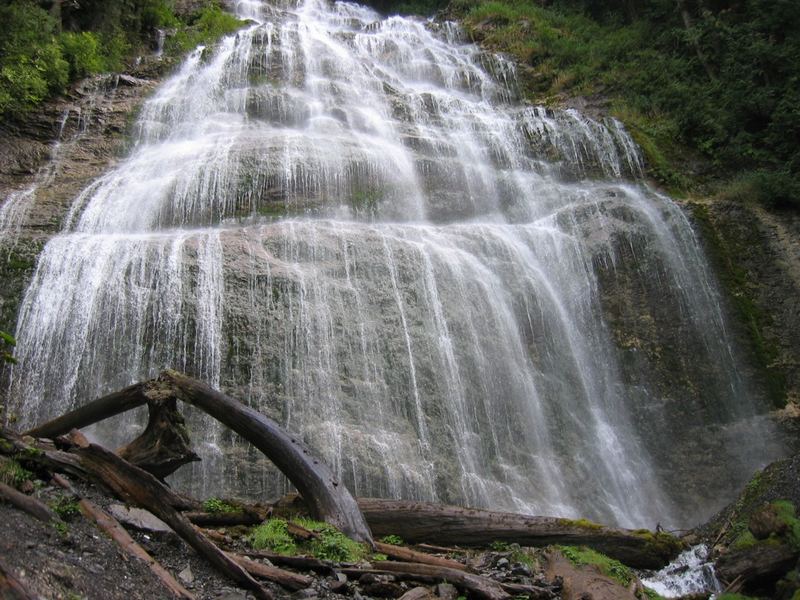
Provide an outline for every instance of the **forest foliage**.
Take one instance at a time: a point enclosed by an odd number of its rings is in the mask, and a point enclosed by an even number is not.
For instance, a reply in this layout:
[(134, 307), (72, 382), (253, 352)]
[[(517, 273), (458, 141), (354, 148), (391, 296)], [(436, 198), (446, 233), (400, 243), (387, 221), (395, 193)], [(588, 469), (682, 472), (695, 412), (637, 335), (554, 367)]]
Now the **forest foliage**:
[(219, 0), (198, 1), (196, 11), (177, 12), (172, 0), (83, 0), (79, 3), (60, 0), (10, 0), (0, 5), (0, 118), (21, 118), (47, 98), (64, 91), (71, 81), (97, 73), (119, 71), (133, 57), (151, 51), (158, 29), (170, 30), (165, 50), (177, 54), (236, 30), (242, 23), (224, 11)]
[(652, 175), (676, 192), (712, 193), (754, 199), (769, 205), (800, 208), (800, 3), (793, 0), (556, 0), (544, 3), (527, 0), (452, 0), (451, 11), (464, 18), (468, 32), (493, 49), (509, 53), (530, 69), (531, 75), (523, 77), (524, 92), (535, 101), (554, 102), (565, 96), (601, 96), (609, 100), (611, 111), (627, 125), (648, 156)]

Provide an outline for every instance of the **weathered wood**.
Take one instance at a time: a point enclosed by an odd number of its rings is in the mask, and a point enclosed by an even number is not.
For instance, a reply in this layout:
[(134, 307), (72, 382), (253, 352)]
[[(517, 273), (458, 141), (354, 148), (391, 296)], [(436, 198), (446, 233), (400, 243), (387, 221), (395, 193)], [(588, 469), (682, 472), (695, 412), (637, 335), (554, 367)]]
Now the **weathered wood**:
[(356, 577), (369, 573), (378, 575), (385, 574), (393, 575), (401, 579), (430, 582), (448, 582), (468, 592), (472, 596), (486, 600), (508, 600), (512, 597), (496, 582), (488, 578), (458, 570), (417, 563), (407, 563), (383, 561), (379, 563), (373, 563), (373, 569), (350, 568), (346, 567), (338, 569), (343, 573)]
[(254, 576), (260, 577), (277, 583), (286, 588), (294, 591), (310, 587), (314, 581), (311, 577), (295, 573), (259, 562), (252, 560), (245, 556), (239, 554), (228, 552), (227, 555), (249, 573)]
[(148, 399), (144, 394), (144, 384), (138, 383), (98, 399), (26, 432), (25, 435), (40, 438), (53, 438), (57, 436), (66, 434), (74, 429), (79, 429), (146, 404)]
[(185, 464), (201, 460), (191, 449), (184, 419), (177, 409), (175, 398), (157, 399), (148, 399), (148, 422), (144, 431), (133, 441), (116, 451), (119, 456), (162, 480)]
[(400, 546), (376, 542), (375, 547), (376, 551), (385, 555), (393, 560), (416, 563), (428, 564), (443, 567), (466, 571), (468, 570), (465, 565), (457, 561), (420, 552)]
[(196, 525), (206, 527), (227, 527), (239, 525), (256, 525), (261, 523), (268, 518), (268, 511), (264, 510), (259, 511), (248, 507), (240, 511), (229, 513), (220, 512), (214, 513), (199, 511), (192, 511), (183, 513), (186, 518)]
[(352, 539), (372, 544), (372, 534), (352, 495), (327, 466), (317, 458), (298, 436), (289, 434), (271, 419), (200, 382), (173, 371), (164, 371), (157, 381), (176, 394), (178, 398), (206, 412), (248, 440), (266, 455), (291, 482), (306, 501), (313, 517), (328, 522)]
[(302, 570), (309, 570), (327, 574), (332, 573), (335, 569), (332, 563), (311, 557), (303, 556), (286, 556), (261, 550), (263, 551), (244, 551), (240, 553), (253, 558), (265, 558), (276, 565), (280, 565)]
[(12, 487), (0, 482), (0, 500), (5, 501), (41, 521), (46, 522), (53, 520), (59, 520), (53, 511), (40, 501), (17, 490)]
[(768, 544), (764, 543), (727, 553), (720, 556), (715, 563), (715, 569), (718, 578), (727, 584), (737, 580), (746, 588), (751, 585), (779, 579), (797, 563), (800, 553), (786, 544)]
[(529, 516), (421, 502), (359, 498), (358, 504), (376, 537), (393, 534), (398, 535), (406, 542), (413, 543), (434, 541), (438, 543), (468, 546), (486, 546), (496, 541), (519, 544), (523, 546), (544, 546), (553, 544), (584, 545), (608, 555), (632, 567), (654, 569), (663, 567), (681, 551), (682, 543), (667, 534), (658, 534), (643, 530), (636, 531), (606, 527), (586, 522), (549, 517)]
[(75, 440), (77, 446), (74, 451), (80, 458), (82, 465), (95, 476), (103, 480), (110, 489), (125, 501), (148, 510), (167, 524), (194, 549), (222, 573), (243, 587), (253, 592), (256, 597), (265, 600), (273, 600), (272, 594), (251, 577), (247, 572), (205, 537), (196, 530), (192, 524), (163, 499), (168, 493), (168, 489), (153, 476), (97, 445), (88, 443), (78, 435), (71, 435), (71, 439)]
[(284, 473), (304, 498), (313, 517), (328, 522), (353, 539), (373, 544), (371, 532), (352, 495), (327, 466), (319, 460), (300, 438), (283, 430), (276, 422), (207, 385), (176, 372), (168, 370), (163, 372), (157, 379), (131, 386), (119, 392), (106, 396), (29, 431), (30, 436), (52, 437), (64, 434), (74, 428), (80, 428), (144, 404), (149, 401), (177, 398), (204, 411), (252, 443)]
[(2, 556), (0, 556), (0, 597), (4, 600), (37, 600), (38, 596), (33, 595), (25, 586), (6, 562), (4, 561)]
[(165, 587), (174, 597), (189, 600), (194, 600), (195, 596), (187, 590), (162, 566), (133, 539), (118, 521), (87, 499), (81, 499), (78, 504), (82, 514), (93, 521), (103, 531), (126, 553), (145, 562), (149, 568)]

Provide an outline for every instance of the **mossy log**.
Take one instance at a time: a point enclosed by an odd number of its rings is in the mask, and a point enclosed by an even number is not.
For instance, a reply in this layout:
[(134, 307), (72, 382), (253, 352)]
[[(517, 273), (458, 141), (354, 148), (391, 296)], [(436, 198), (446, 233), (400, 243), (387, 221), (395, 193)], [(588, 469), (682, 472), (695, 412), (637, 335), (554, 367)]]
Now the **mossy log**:
[(632, 567), (652, 569), (661, 568), (678, 555), (683, 548), (683, 544), (671, 535), (643, 530), (631, 530), (607, 527), (584, 520), (576, 521), (551, 517), (530, 516), (422, 502), (361, 498), (357, 502), (376, 537), (393, 534), (410, 543), (420, 543), (434, 541), (438, 544), (473, 546), (486, 546), (494, 542), (518, 543), (523, 546), (543, 546), (554, 544), (587, 546)]
[(776, 581), (782, 577), (797, 564), (800, 552), (785, 544), (763, 542), (724, 554), (717, 559), (715, 566), (717, 577), (722, 581), (729, 584), (736, 581), (743, 585), (746, 590), (752, 586), (759, 586)]
[(304, 498), (313, 517), (329, 523), (354, 540), (373, 544), (371, 532), (352, 495), (333, 473), (298, 437), (287, 432), (271, 419), (203, 383), (168, 369), (155, 379), (134, 385), (89, 403), (73, 411), (29, 431), (28, 435), (39, 437), (56, 437), (145, 404), (163, 402), (177, 399), (201, 409), (252, 443), (283, 472)]

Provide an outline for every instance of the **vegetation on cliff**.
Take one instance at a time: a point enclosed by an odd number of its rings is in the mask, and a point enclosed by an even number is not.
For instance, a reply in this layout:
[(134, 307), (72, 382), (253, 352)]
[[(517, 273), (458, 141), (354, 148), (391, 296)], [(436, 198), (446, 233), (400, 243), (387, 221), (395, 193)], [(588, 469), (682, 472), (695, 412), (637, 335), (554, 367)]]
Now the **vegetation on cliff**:
[(12, 0), (0, 6), (0, 119), (20, 118), (48, 98), (63, 91), (71, 81), (96, 73), (121, 70), (127, 61), (140, 54), (151, 51), (159, 29), (171, 31), (165, 47), (166, 52), (179, 53), (233, 31), (242, 23), (224, 11), (220, 0), (205, 0), (193, 3), (193, 9), (178, 10), (173, 0), (86, 0), (79, 3), (67, 3), (60, 0)]

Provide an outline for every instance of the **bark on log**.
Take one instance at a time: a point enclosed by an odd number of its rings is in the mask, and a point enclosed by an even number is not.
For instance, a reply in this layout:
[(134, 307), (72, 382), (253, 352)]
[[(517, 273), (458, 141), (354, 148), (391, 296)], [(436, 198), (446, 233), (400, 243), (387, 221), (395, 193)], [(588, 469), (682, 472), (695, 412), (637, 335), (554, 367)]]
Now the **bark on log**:
[(465, 565), (457, 561), (420, 552), (408, 548), (377, 542), (376, 541), (375, 546), (376, 551), (385, 555), (394, 560), (405, 562), (428, 564), (436, 566), (449, 568), (464, 571), (468, 570)]
[(19, 509), (46, 523), (52, 520), (58, 520), (58, 517), (44, 504), (38, 500), (19, 491), (10, 486), (0, 482), (0, 499), (5, 501)]
[(119, 522), (104, 511), (86, 499), (81, 499), (78, 504), (82, 514), (93, 521), (103, 531), (127, 554), (137, 558), (145, 562), (154, 574), (174, 597), (186, 600), (194, 600), (194, 596), (187, 590), (159, 563), (142, 548), (128, 533)]
[(201, 460), (199, 456), (191, 450), (189, 438), (182, 415), (178, 412), (175, 398), (166, 399), (149, 399), (148, 404), (148, 422), (144, 431), (133, 441), (116, 451), (119, 456), (162, 480), (185, 464)]
[(34, 596), (24, 585), (18, 578), (11, 568), (6, 564), (2, 557), (0, 557), (0, 597), (4, 600), (36, 600), (39, 596)]
[(729, 584), (737, 580), (746, 588), (752, 584), (757, 584), (766, 581), (779, 579), (797, 563), (799, 553), (787, 545), (758, 544), (749, 548), (733, 551), (723, 555), (716, 561), (715, 566), (716, 574), (721, 581)]
[(298, 437), (285, 432), (276, 422), (202, 383), (174, 371), (163, 371), (157, 379), (131, 386), (119, 392), (106, 396), (29, 431), (29, 436), (52, 437), (64, 434), (73, 429), (79, 429), (109, 417), (142, 405), (149, 400), (162, 400), (177, 398), (206, 412), (253, 444), (285, 474), (304, 498), (313, 517), (328, 522), (356, 541), (373, 542), (371, 533), (352, 495), (327, 466), (316, 458), (312, 452)]
[(368, 573), (393, 575), (400, 578), (434, 582), (448, 582), (468, 592), (476, 597), (486, 600), (508, 600), (512, 597), (495, 581), (481, 576), (454, 569), (423, 564), (382, 561), (372, 569), (348, 568), (339, 569), (342, 573), (356, 577)]
[(245, 551), (241, 553), (248, 557), (257, 558), (265, 558), (276, 565), (280, 565), (302, 570), (309, 570), (322, 573), (329, 574), (335, 571), (334, 564), (311, 557), (303, 556), (286, 556), (261, 550), (263, 551)]
[(243, 587), (253, 592), (256, 597), (263, 600), (273, 600), (272, 594), (258, 583), (241, 567), (211, 542), (197, 531), (192, 524), (163, 499), (168, 491), (154, 476), (134, 466), (112, 453), (94, 444), (86, 444), (81, 435), (73, 436), (77, 445), (75, 452), (80, 458), (84, 467), (103, 482), (124, 500), (147, 509), (167, 524), (192, 547), (222, 573)]
[(200, 511), (184, 512), (184, 516), (196, 525), (204, 527), (227, 527), (241, 525), (256, 525), (261, 523), (268, 518), (269, 514), (267, 510), (257, 510), (248, 508), (241, 511), (230, 513), (213, 513)]
[(314, 580), (310, 577), (295, 573), (259, 562), (249, 559), (251, 558), (234, 553), (228, 552), (227, 555), (253, 576), (261, 577), (279, 584), (288, 589), (294, 591), (308, 588), (313, 584)]
[(642, 530), (635, 531), (605, 527), (593, 524), (550, 517), (529, 516), (421, 502), (360, 498), (358, 504), (376, 537), (394, 534), (411, 543), (434, 541), (438, 543), (469, 546), (485, 546), (497, 541), (519, 544), (523, 546), (544, 546), (552, 544), (585, 545), (618, 560), (631, 567), (653, 569), (661, 568), (679, 553), (683, 546), (678, 540), (666, 534), (657, 534)]

